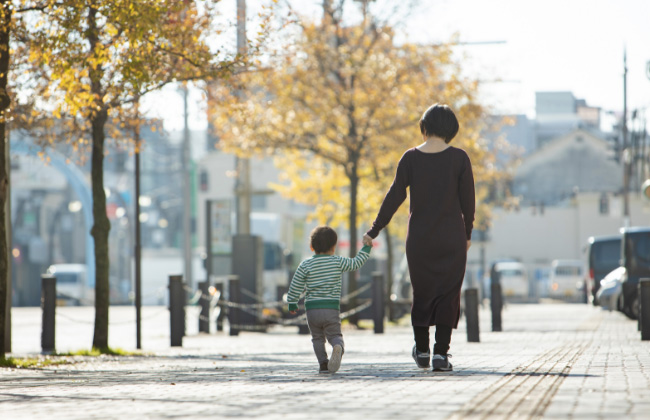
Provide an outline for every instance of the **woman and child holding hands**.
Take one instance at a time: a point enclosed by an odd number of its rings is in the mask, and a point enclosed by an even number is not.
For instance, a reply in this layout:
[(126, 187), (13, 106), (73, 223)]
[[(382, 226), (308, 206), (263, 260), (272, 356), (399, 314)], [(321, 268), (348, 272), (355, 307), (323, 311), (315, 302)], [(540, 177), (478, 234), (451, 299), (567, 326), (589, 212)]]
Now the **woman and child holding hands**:
[[(413, 291), (411, 315), (415, 344), (411, 354), (419, 368), (430, 368), (434, 371), (452, 371), (448, 353), (452, 329), (457, 327), (460, 314), (460, 296), (473, 225), (475, 208), (474, 182), (471, 163), (465, 151), (448, 145), (459, 131), (459, 122), (449, 106), (436, 104), (425, 111), (419, 123), (424, 143), (405, 152), (399, 162), (394, 180), (370, 229), (363, 237), (363, 247), (354, 259), (335, 255), (337, 236), (334, 230), (326, 226), (318, 227), (311, 232), (311, 248), (315, 254), (301, 263), (292, 280), (288, 295), (289, 311), (296, 314), (299, 297), (305, 292), (305, 307), (314, 350), (322, 373), (334, 373), (339, 369), (344, 351), (344, 343), (341, 332), (340, 304), (342, 273), (359, 269), (369, 258), (372, 241), (389, 222), (407, 196), (406, 188), (411, 188), (408, 230), (406, 240), (406, 253)], [(432, 358), (429, 341), (429, 326), (436, 326)], [(333, 348), (329, 360), (325, 347), (326, 340)]]

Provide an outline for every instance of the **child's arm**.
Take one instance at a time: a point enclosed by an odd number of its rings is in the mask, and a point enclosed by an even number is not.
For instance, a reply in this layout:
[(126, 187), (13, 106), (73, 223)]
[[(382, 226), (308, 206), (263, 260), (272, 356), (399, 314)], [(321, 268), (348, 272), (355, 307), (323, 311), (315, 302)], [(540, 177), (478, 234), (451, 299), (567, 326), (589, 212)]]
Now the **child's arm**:
[(287, 299), (289, 306), (289, 312), (293, 314), (298, 310), (298, 301), (301, 295), (305, 288), (307, 275), (303, 267), (303, 264), (300, 264), (295, 273), (291, 282), (288, 293)]
[(341, 270), (345, 272), (358, 270), (368, 259), (370, 255), (370, 251), (372, 247), (369, 245), (365, 245), (358, 253), (356, 257), (352, 258), (340, 257)]

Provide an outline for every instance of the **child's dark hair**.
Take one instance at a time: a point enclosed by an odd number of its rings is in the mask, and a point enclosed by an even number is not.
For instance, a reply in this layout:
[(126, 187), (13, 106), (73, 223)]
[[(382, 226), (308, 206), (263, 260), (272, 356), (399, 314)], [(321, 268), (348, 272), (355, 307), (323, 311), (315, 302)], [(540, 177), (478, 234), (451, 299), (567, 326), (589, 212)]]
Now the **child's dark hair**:
[(310, 237), (311, 246), (316, 254), (322, 254), (329, 251), (336, 245), (337, 241), (337, 235), (335, 231), (331, 228), (327, 226), (319, 226), (312, 230)]
[(422, 134), (428, 137), (435, 136), (442, 138), (447, 144), (457, 135), (459, 128), (459, 123), (454, 113), (449, 106), (441, 104), (434, 104), (425, 111), (419, 122), (419, 126)]

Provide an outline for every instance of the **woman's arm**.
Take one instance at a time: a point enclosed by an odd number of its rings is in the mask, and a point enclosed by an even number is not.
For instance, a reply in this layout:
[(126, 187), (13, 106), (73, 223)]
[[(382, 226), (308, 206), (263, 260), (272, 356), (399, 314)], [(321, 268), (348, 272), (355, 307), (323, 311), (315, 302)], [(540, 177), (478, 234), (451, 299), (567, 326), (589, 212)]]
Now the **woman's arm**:
[(376, 238), (381, 230), (388, 224), (397, 210), (407, 197), (406, 188), (410, 185), (407, 154), (405, 153), (399, 161), (394, 180), (390, 188), (383, 201), (377, 216), (371, 228), (366, 234), (371, 238)]
[(459, 179), (459, 198), (464, 221), (467, 240), (470, 241), (475, 215), (475, 193), (474, 180), (470, 158), (465, 154), (465, 161)]

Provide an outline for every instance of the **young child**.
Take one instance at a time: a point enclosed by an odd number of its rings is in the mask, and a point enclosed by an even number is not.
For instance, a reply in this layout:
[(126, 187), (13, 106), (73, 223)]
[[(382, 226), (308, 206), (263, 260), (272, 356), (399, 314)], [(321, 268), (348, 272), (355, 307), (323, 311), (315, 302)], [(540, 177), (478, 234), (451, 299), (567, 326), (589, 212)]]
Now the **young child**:
[[(310, 248), (316, 254), (300, 263), (290, 285), (288, 295), (289, 311), (293, 314), (297, 313), (299, 299), (303, 291), (306, 290), (305, 303), (308, 324), (312, 337), (313, 347), (320, 366), (319, 373), (334, 373), (339, 369), (344, 349), (344, 344), (341, 331), (341, 321), (339, 317), (342, 277), (342, 273), (359, 269), (368, 260), (371, 246), (367, 245), (362, 248), (354, 259), (334, 255), (337, 242), (337, 234), (331, 227), (321, 226), (314, 229), (311, 233)], [(326, 340), (333, 346), (332, 354), (329, 361), (325, 347)]]

